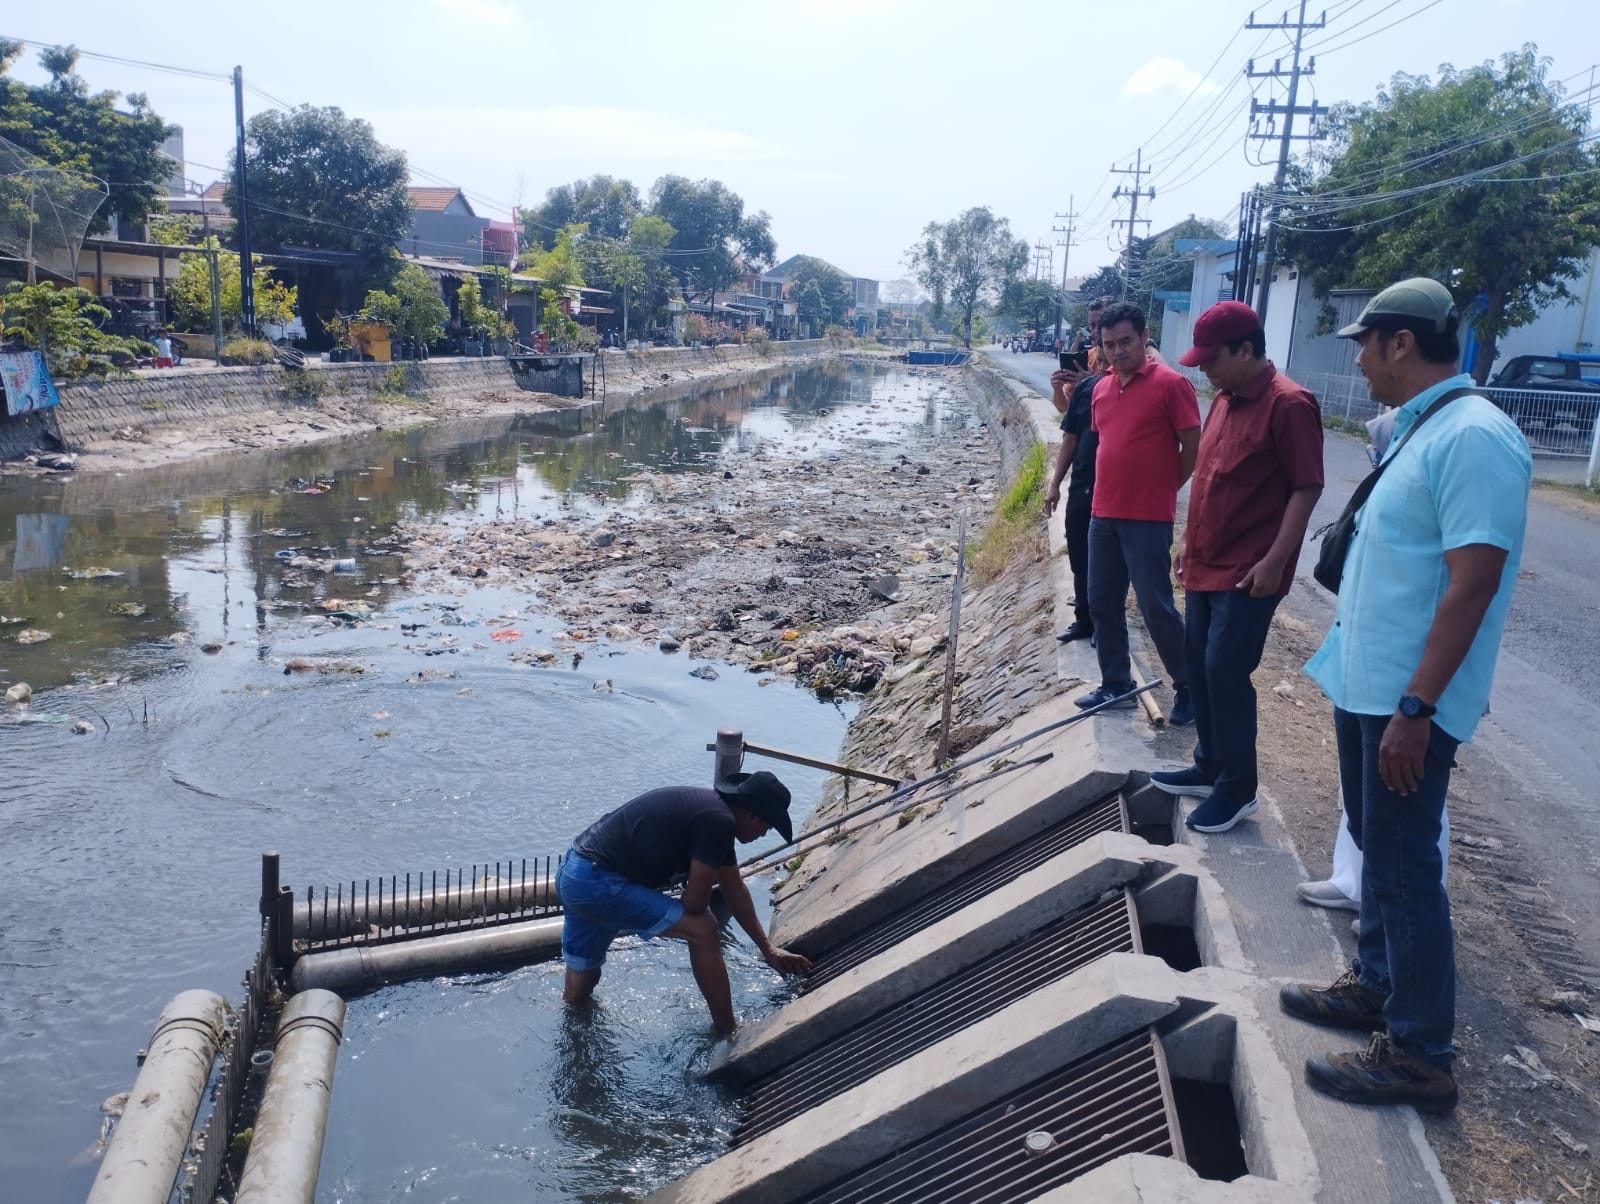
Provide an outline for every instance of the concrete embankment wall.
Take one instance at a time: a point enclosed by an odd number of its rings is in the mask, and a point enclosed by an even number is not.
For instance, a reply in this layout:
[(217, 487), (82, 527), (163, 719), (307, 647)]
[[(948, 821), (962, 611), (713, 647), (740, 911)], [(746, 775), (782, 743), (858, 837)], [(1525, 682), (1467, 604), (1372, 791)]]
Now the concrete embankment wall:
[[(67, 445), (80, 446), (115, 437), (117, 433), (285, 410), (314, 412), (319, 398), (297, 384), (297, 375), (275, 365), (223, 368), (192, 366), (168, 371), (69, 384), (61, 388), (62, 405), (48, 419)], [(449, 359), (397, 364), (312, 364), (305, 375), (324, 381), (322, 399), (361, 402), (396, 392), (396, 369), (405, 376), (404, 392), (446, 406), (451, 400), (496, 402), (529, 407), (570, 405), (571, 401), (521, 390), (505, 358)], [(690, 376), (704, 379), (753, 371), (827, 353), (831, 346), (824, 340), (773, 343), (764, 347), (666, 348), (604, 354), (606, 393), (636, 393)], [(15, 456), (41, 444), (38, 427), (16, 420), (0, 420), (0, 456)]]

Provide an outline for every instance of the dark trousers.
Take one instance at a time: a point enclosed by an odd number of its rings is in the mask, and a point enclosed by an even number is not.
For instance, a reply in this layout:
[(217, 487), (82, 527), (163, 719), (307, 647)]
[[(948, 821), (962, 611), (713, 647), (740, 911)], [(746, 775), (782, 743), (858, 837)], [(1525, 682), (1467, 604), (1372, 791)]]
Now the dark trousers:
[(1260, 663), (1271, 620), (1280, 598), (1275, 596), (1257, 599), (1242, 591), (1216, 592), (1187, 592), (1185, 616), (1185, 656), (1195, 717), (1197, 741), (1194, 757), (1196, 767), (1212, 781), (1214, 792), (1229, 801), (1241, 803), (1257, 797), (1257, 699), (1251, 676)]
[(1447, 1068), (1452, 1060), (1456, 978), (1452, 927), (1439, 844), (1446, 795), (1458, 742), (1432, 723), (1421, 783), (1413, 794), (1401, 797), (1384, 786), (1379, 771), (1379, 746), (1390, 717), (1355, 714), (1336, 708), (1334, 714), (1343, 802), (1351, 836), (1362, 852), (1361, 907), (1355, 973), (1362, 984), (1386, 997), (1384, 1017), (1390, 1036), (1401, 1050)]
[(1131, 583), (1141, 612), (1171, 684), (1175, 687), (1188, 683), (1184, 657), (1184, 622), (1174, 605), (1171, 575), (1172, 523), (1092, 517), (1089, 530), (1089, 609), (1095, 627), (1102, 686), (1130, 686), (1133, 682), (1125, 608), (1128, 590)]
[(1069, 490), (1065, 508), (1065, 537), (1074, 590), (1074, 616), (1076, 621), (1082, 623), (1090, 622), (1088, 565), (1089, 559), (1089, 529), (1093, 494), (1086, 493), (1079, 497)]

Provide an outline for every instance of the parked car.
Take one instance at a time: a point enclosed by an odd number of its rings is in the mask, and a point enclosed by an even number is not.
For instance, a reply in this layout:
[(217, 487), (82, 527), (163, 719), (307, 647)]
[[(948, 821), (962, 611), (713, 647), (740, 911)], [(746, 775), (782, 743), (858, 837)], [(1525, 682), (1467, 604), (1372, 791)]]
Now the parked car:
[(1511, 358), (1486, 386), (1490, 396), (1524, 432), (1549, 439), (1588, 440), (1600, 409), (1600, 357), (1590, 359), (1563, 355), (1549, 356), (1519, 356)]

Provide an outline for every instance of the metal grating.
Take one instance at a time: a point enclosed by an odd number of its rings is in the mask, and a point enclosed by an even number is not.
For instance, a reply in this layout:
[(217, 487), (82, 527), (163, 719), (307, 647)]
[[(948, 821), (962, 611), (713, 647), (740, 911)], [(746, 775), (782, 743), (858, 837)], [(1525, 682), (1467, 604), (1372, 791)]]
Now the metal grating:
[(851, 1028), (752, 1085), (743, 1097), (744, 1111), (732, 1144), (737, 1148), (884, 1071), (953, 1034), (996, 1013), (1033, 992), (1110, 953), (1138, 951), (1137, 924), (1130, 892), (1125, 890), (1103, 902), (1091, 904), (1057, 920)]
[[(1134, 1153), (1184, 1158), (1162, 1050), (1153, 1032), (1147, 1030), (1085, 1057), (803, 1199), (798, 1204), (887, 1204), (892, 1201), (940, 1204), (1022, 1204), (1119, 1157)], [(1045, 1153), (1029, 1153), (1024, 1139), (1036, 1132), (1048, 1133), (1055, 1143)]]
[(812, 960), (817, 964), (806, 980), (803, 989), (809, 991), (997, 889), (1062, 852), (1104, 832), (1130, 830), (1120, 794), (1113, 794), (957, 877), (949, 883)]

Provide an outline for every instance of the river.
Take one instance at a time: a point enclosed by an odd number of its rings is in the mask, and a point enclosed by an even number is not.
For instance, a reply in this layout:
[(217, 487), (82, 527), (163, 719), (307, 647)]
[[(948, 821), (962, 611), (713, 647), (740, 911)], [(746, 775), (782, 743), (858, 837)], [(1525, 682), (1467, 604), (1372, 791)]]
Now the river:
[[(597, 429), (582, 414), (390, 433), (287, 453), (249, 453), (137, 473), (0, 479), (0, 689), (25, 680), (36, 692), (30, 707), (0, 707), (0, 812), (11, 884), (0, 903), (0, 1197), (44, 1203), (81, 1201), (93, 1177), (101, 1099), (128, 1088), (160, 1007), (180, 989), (208, 987), (234, 999), (256, 941), (260, 851), (280, 850), (285, 883), (304, 885), (558, 853), (595, 816), (653, 785), (709, 780), (708, 742), (721, 725), (814, 757), (834, 755), (854, 708), (737, 671), (697, 680), (683, 656), (598, 641), (552, 668), (517, 664), (487, 634), (511, 621), (531, 645), (559, 631), (539, 594), (507, 588), (415, 589), (380, 540), (397, 520), (586, 514), (639, 505), (628, 478), (642, 469), (718, 474), (738, 457), (793, 441), (848, 450), (870, 405), (883, 441), (933, 434), (948, 418), (897, 370), (833, 364), (792, 370), (615, 415)], [(575, 1019), (559, 1004), (559, 964), (395, 985), (350, 1001), (318, 1201), (632, 1200), (717, 1153), (732, 1126), (727, 1100), (697, 1077), (713, 1045), (681, 947), (634, 942), (615, 951), (593, 1015)], [(737, 1004), (747, 1018), (774, 1007), (788, 991), (742, 941), (729, 952)], [(821, 773), (780, 767), (802, 819), (820, 793)], [(354, 560), (354, 571), (319, 574), (293, 568), (291, 557)], [(317, 603), (338, 597), (367, 619), (334, 618)], [(314, 658), (330, 672), (287, 672), (292, 658)], [(48, 641), (17, 643), (20, 631), (50, 632)]]

